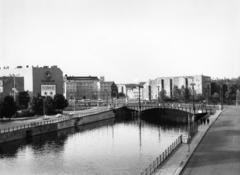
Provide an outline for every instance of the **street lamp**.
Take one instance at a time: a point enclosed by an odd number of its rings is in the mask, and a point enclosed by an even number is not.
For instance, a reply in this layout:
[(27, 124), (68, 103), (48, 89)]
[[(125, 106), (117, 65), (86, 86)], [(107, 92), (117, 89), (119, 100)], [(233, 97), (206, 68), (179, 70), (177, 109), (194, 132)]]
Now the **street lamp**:
[[(117, 101), (117, 92), (115, 91), (112, 92), (116, 95), (116, 97), (115, 101)], [(113, 95), (112, 97), (112, 105), (113, 103)]]
[(221, 110), (223, 110), (223, 80), (222, 80), (220, 88), (221, 88), (221, 92), (220, 90), (221, 94)]
[(238, 103), (240, 97), (240, 93), (238, 89), (236, 92), (236, 105), (237, 107)]
[(38, 98), (42, 98), (43, 102), (43, 116), (45, 116), (45, 96), (40, 97)]
[(158, 90), (158, 103), (160, 103), (159, 98), (159, 90), (160, 86), (159, 85), (157, 86)]
[(195, 110), (194, 97), (194, 87), (195, 83), (191, 83), (190, 85), (192, 86), (193, 96), (193, 111), (195, 117)]
[(205, 95), (207, 102), (207, 106), (209, 103), (209, 85), (205, 85)]
[(14, 83), (12, 90), (13, 90), (14, 97), (14, 101), (16, 101), (16, 85), (15, 87), (16, 83), (15, 77), (18, 76), (19, 76), (19, 74), (15, 75), (16, 74), (8, 74), (13, 77)]
[(76, 100), (74, 96), (74, 113), (75, 115), (76, 105)]
[(139, 91), (139, 115), (141, 112), (141, 101), (140, 92), (140, 88), (142, 88), (142, 85), (138, 84), (137, 86)]
[[(108, 106), (108, 90), (107, 89), (104, 89), (105, 94), (107, 94), (107, 98), (106, 98), (106, 104)], [(106, 96), (106, 95), (105, 96)]]

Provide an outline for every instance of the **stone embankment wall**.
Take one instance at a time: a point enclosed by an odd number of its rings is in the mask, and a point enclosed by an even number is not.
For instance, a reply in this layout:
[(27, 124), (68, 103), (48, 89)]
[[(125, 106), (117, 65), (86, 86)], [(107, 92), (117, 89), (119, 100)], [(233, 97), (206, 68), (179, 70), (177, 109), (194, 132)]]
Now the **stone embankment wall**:
[(195, 114), (195, 120), (194, 122), (193, 116), (194, 115), (188, 112), (175, 109), (164, 109), (160, 108), (158, 109), (152, 109), (146, 110), (141, 113), (141, 117), (146, 120), (157, 121), (157, 120), (162, 122), (163, 123), (172, 123), (183, 124), (187, 124), (188, 122), (188, 115), (190, 118), (191, 123), (192, 123), (197, 121), (206, 115), (208, 113), (201, 113)]
[(77, 114), (72, 118), (68, 118), (67, 120), (58, 121), (60, 122), (50, 121), (44, 122), (44, 124), (37, 122), (39, 123), (32, 123), (27, 127), (15, 130), (5, 131), (7, 132), (1, 133), (0, 134), (0, 143), (8, 142), (11, 141), (24, 138), (51, 132), (60, 130), (76, 126), (77, 125), (82, 125), (99, 121), (111, 118), (114, 118), (115, 116), (114, 112), (111, 110), (107, 111), (106, 111), (90, 115), (82, 116), (81, 116)]

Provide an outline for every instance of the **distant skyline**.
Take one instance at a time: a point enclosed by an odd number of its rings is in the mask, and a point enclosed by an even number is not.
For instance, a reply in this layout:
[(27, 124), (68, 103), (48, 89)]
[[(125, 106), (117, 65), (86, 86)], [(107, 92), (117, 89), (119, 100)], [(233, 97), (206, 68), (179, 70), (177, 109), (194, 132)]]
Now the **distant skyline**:
[(218, 0), (147, 0), (71, 0), (0, 0), (0, 67), (8, 66), (12, 68), (19, 66), (49, 66), (56, 65), (62, 69), (64, 75), (81, 76), (105, 76), (105, 81), (114, 81), (118, 84), (125, 83), (134, 83), (160, 77), (194, 75), (206, 75), (215, 78), (237, 78), (240, 74), (240, 1)]

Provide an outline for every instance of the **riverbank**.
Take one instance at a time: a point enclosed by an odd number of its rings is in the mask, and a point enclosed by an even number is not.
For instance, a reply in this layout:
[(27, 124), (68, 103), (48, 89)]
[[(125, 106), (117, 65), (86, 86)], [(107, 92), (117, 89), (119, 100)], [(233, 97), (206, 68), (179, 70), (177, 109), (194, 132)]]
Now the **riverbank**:
[(0, 143), (2, 143), (15, 140), (33, 136), (47, 133), (64, 129), (72, 127), (79, 125), (82, 125), (99, 121), (115, 117), (114, 113), (112, 109), (104, 108), (95, 108), (97, 109), (93, 109), (86, 111), (75, 111), (71, 116), (67, 116), (59, 118), (56, 118), (56, 116), (50, 116), (48, 120), (43, 120), (42, 116), (38, 118), (34, 118), (27, 120), (14, 121), (4, 122), (0, 123)]
[(205, 124), (199, 125), (198, 132), (191, 141), (191, 143), (189, 144), (182, 144), (172, 156), (168, 159), (164, 165), (157, 170), (155, 174), (158, 175), (179, 175), (187, 162), (191, 156), (202, 139), (208, 130), (211, 126), (217, 119), (220, 115), (221, 115), (222, 111), (218, 111), (213, 115), (209, 116), (210, 122), (209, 124)]

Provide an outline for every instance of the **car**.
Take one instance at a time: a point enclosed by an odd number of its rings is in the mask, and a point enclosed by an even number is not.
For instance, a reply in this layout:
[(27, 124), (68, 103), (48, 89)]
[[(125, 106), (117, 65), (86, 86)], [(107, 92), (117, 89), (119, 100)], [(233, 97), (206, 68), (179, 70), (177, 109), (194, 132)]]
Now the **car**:
[(58, 118), (62, 117), (62, 114), (58, 114), (57, 113), (56, 118)]
[(45, 115), (43, 116), (43, 120), (49, 120), (51, 118), (49, 116)]

